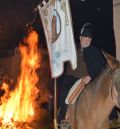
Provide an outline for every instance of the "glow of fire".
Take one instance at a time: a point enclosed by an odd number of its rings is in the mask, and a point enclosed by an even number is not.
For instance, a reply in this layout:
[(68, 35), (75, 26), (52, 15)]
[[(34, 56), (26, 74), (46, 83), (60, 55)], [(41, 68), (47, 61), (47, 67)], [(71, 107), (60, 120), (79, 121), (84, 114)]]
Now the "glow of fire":
[(29, 121), (29, 120), (34, 114), (34, 109), (33, 105), (34, 97), (34, 92), (35, 94), (37, 89), (38, 90), (36, 87), (36, 85), (38, 81), (38, 77), (36, 71), (39, 67), (40, 61), (40, 56), (37, 46), (38, 48), (38, 36), (36, 32), (35, 31), (31, 31), (26, 39), (26, 45), (24, 45), (20, 44), (19, 49), (21, 53), (22, 58), (21, 63), (21, 72), (14, 90), (12, 91), (11, 91), (9, 99), (6, 101), (3, 100), (2, 105), (0, 105), (0, 120), (2, 124), (11, 123), (12, 119), (14, 121), (23, 121), (21, 122)]

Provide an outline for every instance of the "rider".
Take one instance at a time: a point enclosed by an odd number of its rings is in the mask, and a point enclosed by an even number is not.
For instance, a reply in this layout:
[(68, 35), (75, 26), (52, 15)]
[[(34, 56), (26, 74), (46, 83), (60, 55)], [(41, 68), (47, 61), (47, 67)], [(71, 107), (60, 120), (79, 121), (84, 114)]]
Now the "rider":
[(82, 57), (83, 55), (83, 61), (85, 62), (87, 71), (87, 74), (83, 75), (82, 79), (79, 79), (83, 81), (82, 82), (78, 81), (78, 85), (76, 82), (73, 86), (68, 95), (66, 101), (67, 104), (72, 104), (77, 98), (77, 97), (80, 93), (84, 87), (86, 85), (92, 80), (99, 76), (103, 69), (104, 69), (106, 62), (106, 61), (100, 50), (99, 50), (95, 47), (93, 45), (93, 40), (92, 42), (93, 36), (93, 32), (91, 27), (92, 27), (90, 23), (85, 23), (87, 24), (84, 24), (81, 30), (80, 36), (79, 39), (80, 37), (80, 42), (81, 50), (83, 54)]
[[(71, 83), (68, 82), (70, 82), (72, 82), (70, 88), (78, 79), (82, 78), (84, 85), (87, 85), (90, 81), (94, 79), (98, 76), (99, 76), (103, 69), (104, 69), (106, 62), (106, 61), (101, 52), (97, 48), (93, 46), (93, 36), (92, 25), (89, 23), (85, 23), (82, 27), (79, 38), (80, 40), (80, 50), (79, 52), (79, 48), (77, 52), (78, 64), (77, 69), (73, 71), (69, 67), (68, 65), (67, 72), (67, 78), (66, 76), (63, 83), (63, 87), (64, 89), (69, 86), (67, 85)], [(64, 102), (62, 102), (63, 107), (65, 106)], [(65, 90), (63, 90), (61, 94), (62, 95), (64, 91)], [(65, 110), (65, 109), (66, 108), (62, 109)], [(60, 112), (63, 113), (63, 111)], [(84, 70), (85, 69), (87, 70)]]
[[(86, 75), (83, 75), (83, 81), (85, 85), (89, 83), (90, 83), (90, 81), (94, 79), (100, 75), (104, 68), (106, 64), (106, 60), (103, 56), (100, 50), (93, 46), (93, 32), (91, 27), (92, 27), (90, 23), (85, 23), (82, 27), (79, 38), (80, 38), (80, 42), (81, 50), (83, 53), (83, 61), (84, 61), (86, 65), (87, 73)], [(117, 112), (116, 108), (114, 108), (109, 118), (110, 120), (115, 119), (117, 119), (118, 115), (117, 117)], [(79, 72), (81, 72), (80, 70)]]
[(96, 77), (100, 75), (100, 74), (104, 68), (106, 63), (106, 61), (100, 50), (99, 50), (94, 46), (93, 45), (93, 32), (91, 27), (92, 27), (90, 23), (85, 23), (87, 24), (84, 24), (81, 30), (80, 36), (79, 39), (80, 37), (80, 42), (81, 48), (83, 52), (83, 59), (86, 64), (87, 72), (88, 73), (83, 79), (85, 80), (83, 80), (85, 84), (88, 84), (91, 80), (96, 78)]

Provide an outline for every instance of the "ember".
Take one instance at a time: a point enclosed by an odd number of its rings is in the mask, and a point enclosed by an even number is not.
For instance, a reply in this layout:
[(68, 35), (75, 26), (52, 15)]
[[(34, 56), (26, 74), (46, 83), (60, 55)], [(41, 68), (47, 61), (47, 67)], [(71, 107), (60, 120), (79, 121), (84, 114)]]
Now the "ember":
[[(32, 127), (32, 123), (18, 122), (11, 121), (11, 122), (1, 125), (2, 127), (2, 129), (33, 129), (35, 127)], [(1, 128), (0, 127), (0, 129), (1, 129)]]

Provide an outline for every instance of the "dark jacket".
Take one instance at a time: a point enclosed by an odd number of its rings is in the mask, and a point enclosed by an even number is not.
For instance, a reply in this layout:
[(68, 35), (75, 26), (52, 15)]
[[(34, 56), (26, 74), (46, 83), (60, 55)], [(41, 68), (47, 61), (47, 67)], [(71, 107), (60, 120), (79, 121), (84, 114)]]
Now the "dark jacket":
[(101, 50), (100, 52), (97, 48), (93, 46), (89, 46), (89, 47), (83, 49), (83, 58), (86, 64), (88, 75), (93, 79), (100, 75), (100, 74), (104, 68), (106, 63), (106, 61), (104, 57), (101, 52)]

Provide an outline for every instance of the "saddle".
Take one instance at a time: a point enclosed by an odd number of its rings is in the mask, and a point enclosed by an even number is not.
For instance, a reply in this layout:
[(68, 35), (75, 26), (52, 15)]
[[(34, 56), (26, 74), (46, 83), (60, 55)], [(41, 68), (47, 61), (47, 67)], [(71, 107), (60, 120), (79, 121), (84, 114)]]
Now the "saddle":
[(74, 104), (76, 101), (79, 95), (83, 90), (85, 86), (84, 81), (83, 83), (83, 79), (79, 79), (79, 80), (75, 82), (75, 83), (70, 90), (66, 98), (65, 103), (68, 104)]
[(75, 83), (70, 90), (66, 98), (65, 103), (68, 104), (68, 108), (66, 113), (65, 120), (61, 120), (61, 124), (60, 129), (72, 129), (72, 120), (71, 122), (69, 118), (70, 116), (69, 115), (70, 109), (69, 109), (71, 104), (74, 104), (76, 101), (79, 95), (83, 90), (85, 86), (85, 85), (82, 79), (79, 79), (79, 80), (75, 82)]

